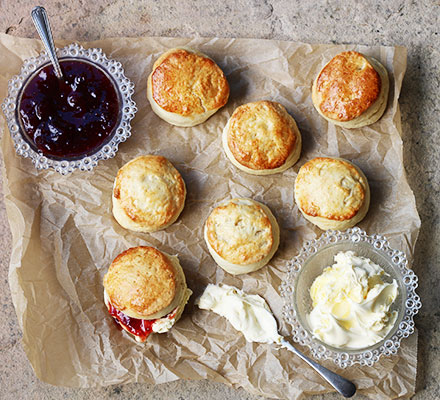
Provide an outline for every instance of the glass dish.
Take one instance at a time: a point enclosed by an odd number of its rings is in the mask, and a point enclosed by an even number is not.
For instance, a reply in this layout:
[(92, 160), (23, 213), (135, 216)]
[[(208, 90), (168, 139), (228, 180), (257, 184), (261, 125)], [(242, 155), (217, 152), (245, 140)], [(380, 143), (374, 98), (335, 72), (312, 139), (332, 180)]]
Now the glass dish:
[(30, 158), (36, 169), (45, 169), (52, 168), (64, 175), (76, 169), (91, 171), (99, 161), (115, 157), (119, 145), (131, 136), (131, 122), (137, 110), (136, 105), (131, 97), (134, 92), (134, 84), (126, 77), (121, 62), (107, 58), (102, 49), (96, 48), (85, 49), (77, 44), (71, 44), (57, 51), (59, 60), (72, 60), (83, 61), (91, 64), (103, 72), (112, 83), (118, 95), (119, 111), (118, 121), (106, 141), (86, 154), (73, 158), (54, 157), (43, 154), (26, 136), (22, 129), (18, 112), (22, 92), (28, 83), (39, 71), (50, 63), (47, 53), (43, 50), (38, 57), (32, 57), (24, 61), (20, 73), (10, 80), (8, 86), (8, 95), (2, 104), (2, 108), (17, 154), (25, 158)]
[[(332, 359), (339, 367), (344, 368), (357, 364), (370, 366), (377, 362), (382, 355), (392, 355), (397, 353), (402, 339), (407, 337), (414, 332), (414, 316), (421, 307), (420, 297), (415, 293), (419, 280), (412, 270), (407, 268), (408, 262), (405, 253), (391, 248), (386, 238), (380, 235), (370, 235), (356, 227), (343, 232), (327, 230), (319, 239), (306, 242), (299, 254), (289, 263), (287, 275), (280, 286), (280, 292), (284, 302), (282, 314), (284, 319), (292, 328), (292, 340), (310, 349), (313, 356), (319, 360)], [(383, 279), (389, 282), (396, 279), (399, 289), (399, 294), (394, 303), (391, 310), (397, 310), (398, 315), (394, 326), (384, 339), (372, 346), (356, 350), (335, 348), (314, 337), (305, 316), (312, 310), (311, 300), (309, 290), (315, 278), (322, 273), (324, 268), (334, 263), (334, 257), (338, 252), (353, 250), (357, 255), (366, 257), (382, 267), (389, 276)]]

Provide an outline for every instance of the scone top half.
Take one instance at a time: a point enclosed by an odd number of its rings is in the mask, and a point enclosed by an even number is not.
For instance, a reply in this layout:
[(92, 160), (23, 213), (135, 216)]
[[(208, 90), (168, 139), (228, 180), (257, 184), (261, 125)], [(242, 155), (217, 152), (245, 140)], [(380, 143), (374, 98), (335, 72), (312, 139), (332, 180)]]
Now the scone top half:
[(266, 175), (281, 172), (289, 168), (298, 160), (301, 150), (301, 135), (294, 120), (282, 105), (276, 102), (264, 100), (241, 105), (234, 111), (223, 131), (223, 146), (226, 154), (233, 164), (245, 172), (256, 175)]
[(382, 115), (386, 107), (389, 88), (388, 74), (384, 66), (375, 59), (354, 51), (348, 51), (339, 54), (329, 61), (320, 72), (314, 82), (312, 90), (312, 98), (315, 108), (324, 118), (333, 123), (348, 128), (355, 128), (367, 125), (377, 121)]
[(171, 124), (179, 126), (194, 126), (203, 122), (227, 103), (229, 95), (229, 85), (223, 72), (214, 61), (202, 53), (188, 48), (175, 48), (166, 52), (154, 63), (152, 72), (148, 78), (147, 89), (147, 96), (154, 112), (160, 117)]
[(184, 182), (180, 174), (172, 164), (165, 157), (154, 155), (143, 155), (128, 162), (119, 170), (115, 179), (112, 198), (113, 208), (113, 215), (120, 225), (127, 229), (143, 232), (151, 232), (166, 228), (175, 222), (183, 209), (186, 196), (186, 190)]
[(299, 170), (295, 183), (295, 200), (301, 212), (305, 218), (323, 230), (330, 229), (344, 230), (353, 226), (362, 220), (368, 211), (370, 199), (370, 192), (367, 179), (361, 170), (349, 161), (340, 158), (318, 157), (307, 162)]
[(279, 243), (279, 227), (275, 218), (267, 206), (253, 200), (244, 198), (236, 198), (225, 202), (214, 209), (209, 216), (205, 224), (204, 235), (210, 253), (218, 265), (231, 274), (240, 274), (255, 271), (266, 265), (277, 250)]
[(131, 318), (151, 320), (161, 318), (168, 314), (181, 303), (186, 287), (186, 283), (183, 271), (176, 257), (170, 256), (152, 247), (146, 246), (140, 246), (126, 250), (115, 258), (104, 278), (103, 282), (106, 295), (113, 306)]

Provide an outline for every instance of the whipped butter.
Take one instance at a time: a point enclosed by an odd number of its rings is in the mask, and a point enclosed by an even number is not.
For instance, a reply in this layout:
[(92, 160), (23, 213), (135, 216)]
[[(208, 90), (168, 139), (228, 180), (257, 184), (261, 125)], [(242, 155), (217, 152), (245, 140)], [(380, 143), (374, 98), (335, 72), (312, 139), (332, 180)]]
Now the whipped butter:
[(282, 337), (278, 334), (277, 323), (269, 307), (263, 298), (257, 295), (249, 295), (234, 287), (226, 285), (218, 286), (209, 283), (203, 293), (196, 301), (199, 308), (212, 311), (227, 319), (235, 329), (243, 333), (247, 341), (265, 343), (281, 343)]
[(397, 311), (389, 311), (398, 294), (398, 286), (395, 280), (391, 283), (385, 283), (381, 278), (388, 276), (382, 268), (367, 258), (356, 256), (353, 251), (339, 252), (334, 258), (335, 264), (324, 269), (323, 273), (315, 279), (310, 289), (310, 295), (313, 302), (313, 309), (307, 317), (308, 322), (314, 336), (327, 344), (338, 348), (357, 349), (368, 347), (380, 341), (387, 335), (394, 325), (397, 317)]

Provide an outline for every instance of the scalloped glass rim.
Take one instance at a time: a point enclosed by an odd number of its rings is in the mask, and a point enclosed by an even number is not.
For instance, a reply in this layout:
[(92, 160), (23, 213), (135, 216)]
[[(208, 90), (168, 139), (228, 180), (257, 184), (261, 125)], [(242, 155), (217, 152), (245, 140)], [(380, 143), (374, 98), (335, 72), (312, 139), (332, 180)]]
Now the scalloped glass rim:
[[(306, 242), (298, 255), (289, 262), (286, 276), (280, 286), (280, 292), (284, 302), (282, 316), (286, 323), (292, 327), (292, 340), (297, 343), (310, 349), (312, 356), (319, 360), (332, 359), (339, 367), (344, 368), (357, 364), (371, 366), (383, 355), (392, 355), (397, 353), (402, 339), (407, 337), (414, 332), (414, 317), (422, 306), (420, 298), (415, 291), (418, 285), (418, 279), (412, 270), (407, 268), (408, 261), (406, 255), (401, 251), (391, 248), (387, 239), (383, 236), (376, 234), (371, 236), (359, 228), (355, 227), (342, 232), (329, 230), (322, 234), (320, 238)], [(303, 266), (309, 258), (315, 255), (320, 251), (343, 242), (348, 243), (363, 243), (370, 246), (372, 250), (390, 259), (396, 275), (404, 286), (406, 290), (400, 324), (393, 328), (387, 336), (380, 342), (365, 349), (353, 350), (336, 349), (316, 339), (303, 327), (297, 314), (296, 301), (293, 301), (296, 280)]]
[(59, 160), (46, 157), (40, 152), (35, 151), (24, 138), (20, 128), (20, 124), (16, 116), (17, 104), (21, 89), (31, 75), (43, 65), (50, 61), (46, 51), (42, 51), (39, 56), (26, 59), (23, 63), (20, 73), (9, 80), (8, 85), (8, 95), (2, 104), (2, 109), (5, 116), (12, 140), (17, 154), (25, 158), (30, 158), (37, 170), (52, 168), (64, 175), (79, 169), (85, 171), (91, 171), (100, 161), (115, 157), (120, 143), (126, 141), (131, 135), (131, 121), (134, 117), (137, 110), (136, 104), (131, 97), (134, 92), (134, 83), (126, 77), (121, 63), (115, 60), (107, 58), (102, 49), (98, 48), (92, 48), (86, 49), (74, 43), (57, 50), (58, 58), (72, 58), (83, 59), (103, 69), (112, 79), (116, 85), (121, 103), (122, 114), (111, 139), (94, 153), (75, 160)]

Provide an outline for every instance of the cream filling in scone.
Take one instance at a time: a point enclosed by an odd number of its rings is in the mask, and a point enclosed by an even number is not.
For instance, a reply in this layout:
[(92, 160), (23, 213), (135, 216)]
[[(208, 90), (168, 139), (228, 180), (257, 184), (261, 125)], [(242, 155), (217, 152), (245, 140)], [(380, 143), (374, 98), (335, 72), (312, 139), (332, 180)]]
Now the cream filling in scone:
[[(193, 292), (188, 288), (186, 288), (180, 304), (170, 312), (164, 316), (160, 318), (142, 318), (149, 321), (154, 321), (151, 325), (151, 333), (165, 333), (169, 331), (180, 318), (187, 303), (189, 299)], [(134, 336), (136, 341), (141, 343), (145, 341), (146, 337), (145, 336), (145, 340), (132, 332), (130, 330), (125, 323), (114, 316), (113, 317), (122, 328), (130, 334)], [(104, 301), (108, 309), (110, 308), (110, 305), (115, 308), (111, 303), (104, 288)], [(125, 314), (120, 311), (118, 309), (119, 313)], [(140, 317), (135, 319), (141, 319)]]
[[(149, 332), (164, 333), (170, 330), (174, 324), (178, 321), (182, 314), (185, 306), (192, 292), (187, 286), (185, 276), (182, 268), (177, 257), (161, 252), (168, 258), (172, 265), (175, 272), (176, 290), (175, 296), (170, 304), (159, 311), (151, 314), (146, 317), (132, 310), (127, 308), (122, 311), (112, 303), (104, 287), (104, 301), (111, 315), (123, 329), (133, 335), (138, 342), (144, 342), (148, 336), (148, 333), (142, 337), (138, 336), (134, 331), (130, 331), (131, 326), (130, 323), (135, 323), (139, 325), (140, 320), (151, 321), (151, 323), (145, 323)], [(117, 311), (117, 315), (112, 314), (110, 311), (111, 306)]]
[[(202, 123), (218, 111), (224, 104), (218, 107), (208, 109), (208, 108), (200, 97), (200, 104), (204, 111), (200, 113), (195, 113), (188, 115), (182, 115), (178, 113), (171, 112), (166, 110), (159, 105), (154, 98), (153, 93), (153, 86), (152, 77), (157, 67), (159, 67), (168, 56), (177, 50), (184, 50), (188, 52), (210, 60), (216, 65), (215, 61), (203, 53), (187, 47), (177, 47), (169, 50), (160, 56), (156, 61), (153, 66), (152, 72), (150, 74), (147, 81), (147, 97), (154, 113), (167, 122), (173, 125), (183, 127), (191, 127)], [(229, 88), (228, 90), (228, 97), (229, 95)], [(227, 99), (225, 103), (226, 105)]]
[[(220, 256), (210, 243), (208, 232), (208, 224), (205, 222), (204, 232), (204, 236), (209, 252), (217, 264), (227, 272), (233, 274), (233, 275), (253, 272), (263, 267), (268, 263), (275, 253), (279, 246), (280, 234), (279, 226), (275, 218), (269, 208), (263, 204), (250, 199), (244, 199), (234, 199), (227, 201), (219, 206), (225, 205), (231, 202), (237, 202), (238, 204), (251, 205), (257, 205), (263, 210), (270, 223), (272, 244), (269, 251), (262, 258), (257, 261), (246, 264), (238, 264), (231, 262)], [(240, 235), (239, 231), (232, 226), (229, 226), (227, 231), (225, 231), (225, 238), (228, 237), (233, 240), (236, 235)], [(256, 228), (250, 222), (249, 231)], [(237, 220), (237, 225), (242, 223), (239, 216)], [(251, 240), (256, 237), (252, 234), (251, 234), (248, 239)], [(237, 237), (237, 240), (241, 241), (244, 237)], [(244, 235), (246, 235), (246, 227), (244, 227)], [(239, 251), (240, 251), (239, 246), (237, 246)]]
[(222, 137), (222, 143), (225, 153), (232, 164), (241, 170), (250, 174), (263, 176), (268, 175), (279, 173), (284, 171), (288, 169), (294, 165), (298, 160), (300, 156), (301, 152), (302, 144), (302, 137), (297, 128), (295, 132), (296, 136), (296, 141), (292, 151), (288, 157), (283, 165), (279, 167), (271, 169), (262, 169), (258, 170), (249, 168), (241, 164), (236, 160), (229, 147), (228, 142), (228, 133), (230, 121), (228, 120), (227, 124), (223, 130)]
[[(312, 90), (312, 98), (315, 108), (322, 117), (334, 124), (348, 129), (357, 128), (371, 124), (380, 119), (384, 112), (388, 103), (389, 85), (389, 79), (387, 70), (381, 63), (372, 57), (370, 57), (363, 55), (367, 61), (371, 64), (380, 77), (381, 82), (381, 86), (379, 95), (375, 102), (364, 112), (360, 115), (348, 121), (338, 121), (327, 116), (320, 110), (320, 102), (317, 90), (317, 83), (321, 73), (318, 74), (313, 83)], [(320, 70), (322, 71), (332, 60), (331, 60)]]

